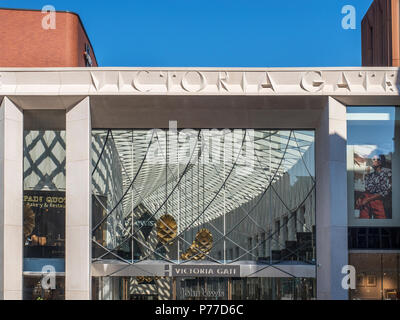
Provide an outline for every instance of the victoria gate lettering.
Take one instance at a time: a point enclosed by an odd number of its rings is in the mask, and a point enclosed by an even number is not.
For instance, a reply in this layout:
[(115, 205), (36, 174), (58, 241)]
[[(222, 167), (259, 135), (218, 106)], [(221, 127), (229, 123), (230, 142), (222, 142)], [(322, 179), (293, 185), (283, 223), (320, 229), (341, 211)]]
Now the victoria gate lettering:
[[(379, 87), (387, 92), (396, 92), (396, 75), (393, 71), (380, 73), (370, 72), (355, 72), (340, 70), (335, 71), (311, 70), (300, 70), (297, 77), (293, 77), (294, 81), (290, 83), (287, 82), (287, 72), (281, 71), (202, 71), (198, 70), (180, 71), (155, 71), (141, 70), (133, 73), (120, 72), (118, 78), (118, 86), (120, 90), (126, 90), (129, 83), (137, 92), (148, 93), (164, 92), (213, 93), (240, 93), (273, 94), (280, 92), (285, 93), (294, 91), (315, 93), (320, 92), (351, 92), (355, 90), (368, 91), (371, 86)], [(102, 89), (101, 81), (92, 72), (92, 78), (97, 90)]]
[(236, 277), (240, 276), (240, 266), (209, 266), (205, 265), (201, 266), (189, 265), (176, 265), (172, 267), (172, 276), (175, 277), (195, 276), (200, 277)]

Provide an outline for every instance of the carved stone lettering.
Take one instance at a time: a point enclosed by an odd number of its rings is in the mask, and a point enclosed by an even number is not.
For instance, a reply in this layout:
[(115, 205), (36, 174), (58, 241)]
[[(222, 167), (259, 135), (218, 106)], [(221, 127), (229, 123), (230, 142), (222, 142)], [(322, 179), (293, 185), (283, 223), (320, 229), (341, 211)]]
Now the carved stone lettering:
[(322, 75), (320, 71), (312, 71), (303, 75), (301, 82), (301, 88), (309, 92), (318, 92), (322, 90), (324, 88), (325, 82), (322, 77)]
[[(199, 92), (203, 90), (204, 90), (207, 85), (207, 80), (205, 76), (202, 72), (196, 71), (189, 71), (184, 74), (184, 75), (181, 82), (181, 85), (183, 89), (189, 92)], [(198, 85), (189, 84), (187, 79), (190, 73), (195, 73), (199, 75), (200, 79), (200, 84)], [(198, 87), (197, 89), (195, 88)]]

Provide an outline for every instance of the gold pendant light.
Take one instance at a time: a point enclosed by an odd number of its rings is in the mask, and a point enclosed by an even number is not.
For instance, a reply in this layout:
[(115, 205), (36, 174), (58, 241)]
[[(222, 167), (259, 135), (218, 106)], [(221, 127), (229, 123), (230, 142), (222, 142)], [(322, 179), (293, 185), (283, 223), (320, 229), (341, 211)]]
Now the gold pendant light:
[(171, 215), (167, 214), (164, 214), (157, 222), (157, 234), (159, 241), (165, 244), (169, 243), (175, 239), (177, 235), (177, 224), (175, 220)]
[(192, 244), (185, 253), (182, 253), (181, 258), (183, 260), (188, 260), (192, 259), (197, 261), (198, 260), (202, 260), (206, 258), (206, 257), (210, 252), (212, 248), (213, 241), (213, 237), (211, 233), (208, 229), (203, 228), (197, 233), (195, 239)]

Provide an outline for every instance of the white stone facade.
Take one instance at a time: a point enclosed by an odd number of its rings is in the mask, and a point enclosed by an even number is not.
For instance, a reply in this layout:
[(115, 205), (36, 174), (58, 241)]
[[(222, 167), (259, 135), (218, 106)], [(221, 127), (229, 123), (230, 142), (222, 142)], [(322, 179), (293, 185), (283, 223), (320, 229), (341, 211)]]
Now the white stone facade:
[[(91, 197), (92, 191), (91, 128), (167, 128), (170, 120), (177, 120), (180, 128), (299, 128), (316, 130), (316, 191), (317, 299), (348, 299), (347, 291), (341, 288), (341, 269), (348, 261), (347, 227), (346, 137), (346, 105), (399, 105), (399, 68), (338, 68), (242, 69), (190, 68), (186, 69), (164, 68), (118, 68), (58, 69), (0, 69), (1, 130), (0, 145), (0, 299), (22, 299), (22, 249), (23, 143), (24, 123), (34, 127), (35, 121), (30, 116), (36, 112), (45, 119), (37, 130), (50, 130), (57, 126), (66, 130), (66, 299), (91, 299)], [(57, 111), (61, 117), (54, 117), (52, 111)]]

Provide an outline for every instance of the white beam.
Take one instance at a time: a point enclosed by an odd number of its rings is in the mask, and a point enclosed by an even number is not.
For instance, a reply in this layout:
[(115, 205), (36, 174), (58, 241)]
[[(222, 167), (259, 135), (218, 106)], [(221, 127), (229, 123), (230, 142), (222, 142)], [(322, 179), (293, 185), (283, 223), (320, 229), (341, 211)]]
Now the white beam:
[(66, 119), (66, 300), (91, 300), (91, 207), (92, 203), (91, 192), (91, 119), (89, 98), (86, 98), (73, 108), (67, 112)]
[(342, 288), (341, 283), (344, 276), (341, 272), (343, 266), (348, 265), (347, 216), (347, 186), (346, 151), (347, 136), (346, 107), (334, 99), (329, 97), (316, 132), (316, 219), (317, 273), (317, 299), (348, 300), (348, 291)]

